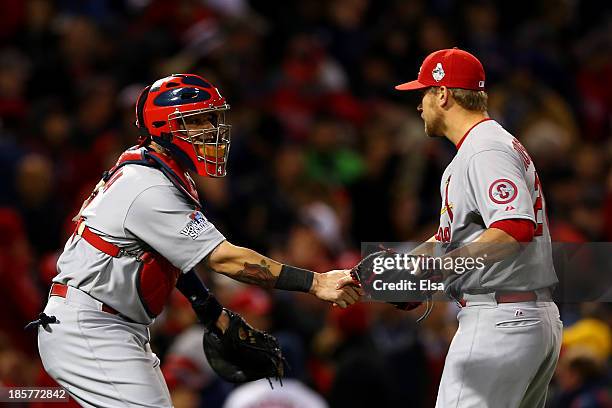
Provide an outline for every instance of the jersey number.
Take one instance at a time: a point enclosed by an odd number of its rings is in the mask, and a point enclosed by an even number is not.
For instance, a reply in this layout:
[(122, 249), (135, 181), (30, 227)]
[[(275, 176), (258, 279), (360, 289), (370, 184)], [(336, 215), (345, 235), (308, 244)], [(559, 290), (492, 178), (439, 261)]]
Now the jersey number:
[(77, 215), (73, 219), (73, 221), (79, 221), (83, 212), (83, 211), (91, 202), (97, 195), (101, 191), (106, 191), (123, 173), (123, 169), (119, 169), (119, 171), (116, 171), (108, 181), (104, 181), (104, 178), (96, 185), (94, 189), (88, 197), (83, 203)]
[(535, 231), (534, 236), (543, 236), (543, 221), (544, 213), (543, 209), (542, 190), (540, 181), (537, 172), (535, 172), (534, 190), (537, 194), (533, 209), (534, 209), (534, 214), (536, 221), (536, 227)]
[(446, 243), (451, 241), (451, 230), (450, 223), (448, 226), (443, 228), (439, 226), (439, 229), (437, 233), (436, 233), (434, 237), (438, 242), (442, 242)]

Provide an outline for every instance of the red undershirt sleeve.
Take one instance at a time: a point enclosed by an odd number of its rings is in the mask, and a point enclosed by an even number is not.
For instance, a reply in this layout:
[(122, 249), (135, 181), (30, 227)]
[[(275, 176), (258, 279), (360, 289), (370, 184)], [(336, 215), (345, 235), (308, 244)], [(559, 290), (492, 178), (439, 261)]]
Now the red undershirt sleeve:
[(505, 219), (494, 222), (490, 226), (490, 228), (496, 228), (501, 230), (505, 232), (514, 238), (518, 242), (531, 242), (534, 236), (535, 228), (534, 224), (531, 220), (525, 219)]

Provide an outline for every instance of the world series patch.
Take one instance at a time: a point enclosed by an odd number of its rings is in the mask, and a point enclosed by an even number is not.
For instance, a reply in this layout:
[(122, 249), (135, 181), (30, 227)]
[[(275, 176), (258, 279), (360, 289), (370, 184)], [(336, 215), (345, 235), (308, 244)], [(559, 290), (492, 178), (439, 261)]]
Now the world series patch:
[(208, 221), (200, 211), (195, 211), (189, 215), (191, 220), (180, 232), (181, 234), (189, 237), (194, 240), (204, 231), (212, 225)]

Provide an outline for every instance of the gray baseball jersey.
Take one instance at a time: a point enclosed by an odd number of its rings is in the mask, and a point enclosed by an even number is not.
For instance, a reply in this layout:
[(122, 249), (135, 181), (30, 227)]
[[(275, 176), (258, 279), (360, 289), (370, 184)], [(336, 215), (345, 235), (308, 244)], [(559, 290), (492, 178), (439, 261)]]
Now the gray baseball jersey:
[(518, 254), (496, 264), (473, 270), (459, 276), (455, 275), (446, 282), (447, 293), (456, 298), (463, 293), (475, 293), (499, 290), (529, 291), (549, 287), (557, 283), (552, 260), (549, 231), (545, 214), (545, 205), (541, 187), (534, 164), (520, 142), (493, 120), (485, 119), (469, 130), (458, 146), (458, 152), (444, 172), (440, 187), (442, 202), (440, 225), (435, 237), (446, 252), (462, 244), (471, 242), (496, 221), (511, 219), (524, 219), (532, 221), (536, 226), (533, 242)]
[(119, 257), (112, 257), (96, 249), (78, 235), (69, 239), (58, 261), (58, 274), (52, 281), (78, 288), (136, 322), (147, 324), (152, 322), (141, 302), (137, 288), (137, 275), (140, 264), (135, 256), (146, 250), (155, 250), (183, 272), (189, 271), (226, 238), (203, 215), (173, 184), (162, 172), (154, 168), (137, 165), (126, 165), (118, 171), (82, 212), (85, 225), (105, 240), (116, 245), (132, 254)]

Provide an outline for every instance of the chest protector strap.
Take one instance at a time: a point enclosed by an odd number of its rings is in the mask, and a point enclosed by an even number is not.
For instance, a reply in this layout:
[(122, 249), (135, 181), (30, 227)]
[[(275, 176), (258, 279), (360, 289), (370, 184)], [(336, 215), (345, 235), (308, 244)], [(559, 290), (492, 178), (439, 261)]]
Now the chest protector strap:
[[(177, 163), (170, 157), (142, 147), (134, 147), (126, 151), (121, 155), (114, 167), (105, 172), (102, 179), (88, 198), (83, 204), (79, 213), (75, 218), (77, 224), (74, 235), (79, 235), (95, 248), (108, 255), (114, 257), (124, 256), (124, 252), (121, 248), (105, 240), (85, 225), (81, 216), (82, 211), (97, 194), (114, 182), (113, 176), (125, 165), (141, 165), (159, 169), (187, 199), (200, 209), (200, 204), (195, 184), (187, 172), (181, 169)], [(146, 251), (137, 258), (140, 263), (136, 283), (141, 302), (149, 317), (153, 318), (159, 314), (168, 300), (180, 274), (180, 270), (170, 263), (166, 258), (154, 251)]]
[(200, 208), (200, 204), (198, 194), (193, 180), (188, 173), (179, 166), (175, 160), (168, 156), (146, 148), (133, 147), (122, 153), (114, 167), (104, 174), (103, 179), (106, 182), (112, 178), (113, 174), (125, 165), (133, 164), (156, 168), (160, 170), (186, 198)]

